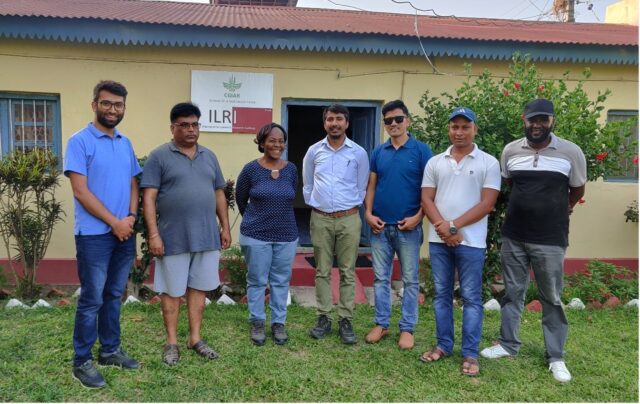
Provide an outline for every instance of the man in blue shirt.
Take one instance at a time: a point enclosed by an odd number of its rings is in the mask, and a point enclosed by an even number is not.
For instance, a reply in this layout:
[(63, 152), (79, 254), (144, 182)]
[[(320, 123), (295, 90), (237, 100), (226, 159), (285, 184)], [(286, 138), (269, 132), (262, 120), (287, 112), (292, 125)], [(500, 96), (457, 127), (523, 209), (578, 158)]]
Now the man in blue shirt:
[(316, 294), (318, 319), (317, 324), (309, 334), (315, 339), (323, 338), (331, 332), (331, 321), (328, 316), (332, 309), (331, 272), (335, 253), (340, 273), (340, 298), (338, 306), (339, 334), (344, 344), (356, 344), (356, 338), (351, 324), (355, 302), (355, 266), (361, 231), (361, 222), (358, 212), (364, 198), (369, 168), (368, 157), (365, 149), (346, 137), (346, 131), (349, 125), (349, 111), (344, 105), (332, 104), (323, 111), (324, 128), (328, 136), (310, 147), (303, 160), (303, 194), (305, 201), (312, 209), (310, 224), (311, 237), (317, 266), (316, 271)]
[(73, 339), (75, 355), (73, 361), (73, 376), (87, 388), (99, 388), (105, 386), (105, 380), (93, 364), (91, 350), (98, 336), (101, 343), (98, 361), (100, 365), (137, 369), (139, 364), (120, 349), (120, 315), (121, 299), (135, 255), (136, 244), (133, 230), (138, 204), (138, 188), (135, 176), (141, 171), (130, 141), (115, 128), (124, 117), (127, 90), (122, 84), (112, 81), (101, 81), (95, 86), (92, 107), (95, 114), (93, 122), (70, 138), (67, 147), (63, 174), (69, 177), (74, 196), (75, 225), (74, 230), (77, 253), (77, 264), (81, 290), (77, 305)]
[(375, 276), (374, 286), (375, 298), (375, 326), (364, 339), (368, 343), (377, 343), (388, 334), (391, 311), (390, 287), (394, 255), (397, 254), (400, 261), (404, 290), (402, 298), (402, 314), (399, 324), (400, 333), (398, 344), (401, 349), (411, 349), (414, 345), (413, 331), (418, 318), (419, 266), (419, 251), (423, 240), (422, 223), (423, 213), (420, 205), (421, 185), (423, 170), (432, 153), (427, 145), (414, 139), (408, 132), (410, 122), (408, 109), (402, 100), (396, 100), (383, 105), (382, 112), (385, 128), (390, 137), (388, 141), (374, 149), (371, 158), (371, 170), (365, 200), (365, 218), (372, 230), (371, 244), (373, 264)]

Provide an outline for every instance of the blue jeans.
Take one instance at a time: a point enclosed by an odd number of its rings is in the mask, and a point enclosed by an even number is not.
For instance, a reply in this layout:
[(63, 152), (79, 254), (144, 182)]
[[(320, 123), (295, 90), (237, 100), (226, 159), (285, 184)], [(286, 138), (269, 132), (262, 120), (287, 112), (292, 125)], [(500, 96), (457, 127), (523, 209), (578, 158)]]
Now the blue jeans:
[(437, 346), (448, 354), (452, 353), (454, 344), (453, 295), (455, 272), (457, 267), (463, 304), (462, 334), (461, 353), (463, 357), (478, 358), (478, 347), (481, 336), (483, 316), (482, 293), (482, 278), (485, 255), (485, 249), (466, 246), (449, 247), (443, 243), (431, 242), (429, 246), (432, 274), (435, 286), (434, 308), (436, 323)]
[(287, 301), (289, 286), (292, 270), (292, 263), (296, 252), (297, 240), (290, 242), (266, 242), (250, 238), (245, 236), (241, 236), (241, 248), (247, 264), (247, 295), (250, 321), (266, 320), (264, 305), (265, 291), (268, 280), (270, 288), (270, 294), (271, 324), (277, 323), (285, 324), (287, 312)]
[(397, 254), (400, 262), (404, 289), (402, 300), (401, 318), (399, 324), (400, 331), (413, 332), (418, 319), (419, 266), (419, 255), (420, 247), (423, 241), (423, 231), (421, 225), (410, 231), (400, 231), (396, 225), (386, 225), (381, 233), (371, 235), (371, 245), (373, 266), (375, 277), (374, 285), (375, 301), (375, 323), (384, 328), (388, 328), (391, 314), (391, 304), (390, 289), (394, 254)]
[(130, 269), (132, 265), (136, 250), (135, 237), (131, 237), (122, 243), (111, 233), (101, 235), (75, 236), (78, 274), (80, 281), (81, 291), (77, 304), (74, 329), (73, 344), (75, 353), (73, 361), (74, 366), (78, 366), (92, 358), (91, 350), (98, 337), (101, 345), (100, 353), (111, 353), (117, 351), (120, 346), (120, 318), (121, 298), (125, 289)]

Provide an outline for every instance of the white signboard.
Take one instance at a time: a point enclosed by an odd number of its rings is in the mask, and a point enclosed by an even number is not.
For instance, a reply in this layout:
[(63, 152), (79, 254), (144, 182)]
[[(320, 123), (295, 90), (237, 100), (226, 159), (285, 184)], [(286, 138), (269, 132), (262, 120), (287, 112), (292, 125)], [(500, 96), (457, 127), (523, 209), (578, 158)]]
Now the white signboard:
[(192, 71), (191, 80), (191, 100), (201, 109), (202, 115), (200, 119), (201, 131), (216, 132), (251, 133), (256, 133), (259, 128), (272, 121), (273, 91), (273, 75), (260, 73), (208, 71)]

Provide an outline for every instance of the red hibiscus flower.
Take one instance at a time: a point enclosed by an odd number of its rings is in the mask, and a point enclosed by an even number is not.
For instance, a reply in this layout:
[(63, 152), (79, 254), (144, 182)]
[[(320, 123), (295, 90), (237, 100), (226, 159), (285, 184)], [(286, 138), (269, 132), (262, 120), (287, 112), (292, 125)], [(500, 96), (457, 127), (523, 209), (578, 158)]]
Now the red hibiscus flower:
[(517, 82), (514, 83), (514, 87), (517, 91), (518, 90), (521, 88), (521, 84)]
[(607, 157), (608, 153), (608, 152), (604, 151), (606, 152), (602, 152), (596, 155), (595, 157), (597, 161), (602, 161)]
[(544, 91), (545, 88), (544, 85), (541, 85), (537, 87), (537, 90), (540, 91)]
[(632, 164), (638, 165), (639, 160), (638, 155), (635, 155), (632, 161), (634, 163)]
[(510, 95), (508, 91), (506, 89), (503, 91), (503, 95), (506, 97), (508, 97)]

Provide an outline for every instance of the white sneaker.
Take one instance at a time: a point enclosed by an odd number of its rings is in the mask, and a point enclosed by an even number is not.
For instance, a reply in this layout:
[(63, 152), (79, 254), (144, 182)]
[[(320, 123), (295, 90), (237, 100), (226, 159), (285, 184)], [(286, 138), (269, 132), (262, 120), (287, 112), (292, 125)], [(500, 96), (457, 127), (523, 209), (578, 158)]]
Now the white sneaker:
[(558, 382), (565, 383), (570, 381), (572, 377), (565, 364), (564, 361), (556, 361), (549, 364), (549, 370), (552, 372), (553, 376)]
[(503, 348), (500, 344), (496, 344), (496, 345), (483, 349), (480, 353), (481, 356), (490, 359), (495, 359), (504, 357), (513, 356)]

